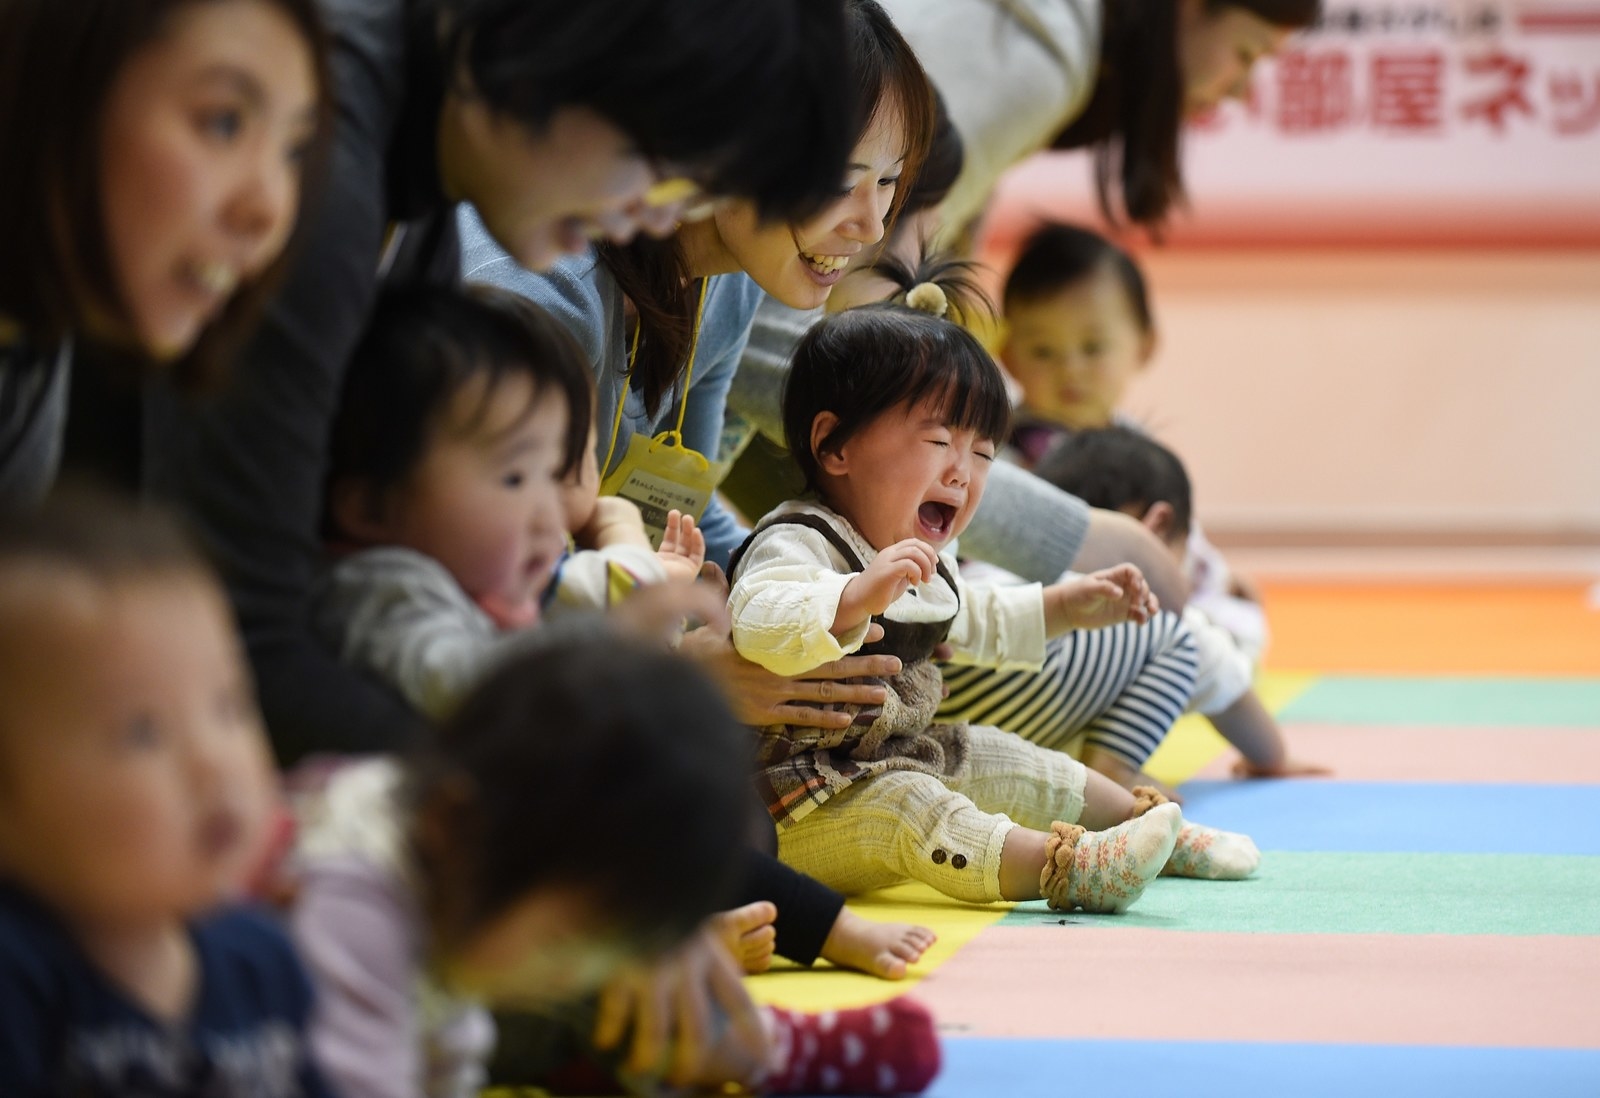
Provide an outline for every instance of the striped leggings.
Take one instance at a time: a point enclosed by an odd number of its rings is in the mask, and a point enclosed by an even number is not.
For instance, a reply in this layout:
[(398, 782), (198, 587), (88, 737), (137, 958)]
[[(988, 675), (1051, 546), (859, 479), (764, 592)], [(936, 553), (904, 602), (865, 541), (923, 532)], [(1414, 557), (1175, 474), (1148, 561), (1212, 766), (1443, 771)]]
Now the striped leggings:
[(1133, 767), (1141, 767), (1186, 708), (1194, 687), (1197, 663), (1195, 642), (1180, 615), (1163, 611), (1143, 626), (1131, 623), (1098, 630), (1076, 630), (1048, 641), (1043, 668), (1038, 672), (1002, 672), (986, 668), (948, 664), (942, 668), (948, 695), (938, 710), (938, 720), (998, 726), (1043, 747), (1062, 750), (1081, 734), (1083, 746), (1094, 745), (1110, 750)]

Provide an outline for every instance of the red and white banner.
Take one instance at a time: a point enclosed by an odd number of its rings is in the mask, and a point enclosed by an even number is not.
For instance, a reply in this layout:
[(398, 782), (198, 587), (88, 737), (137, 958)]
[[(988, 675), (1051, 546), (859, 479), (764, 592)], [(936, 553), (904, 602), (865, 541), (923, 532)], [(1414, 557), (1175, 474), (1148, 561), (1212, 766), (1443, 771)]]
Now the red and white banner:
[[(1191, 210), (1172, 221), (1172, 242), (1227, 245), (1288, 244), (1434, 244), (1600, 247), (1600, 0), (1329, 0), (1321, 23), (1292, 39), (1281, 55), (1258, 66), (1247, 102), (1229, 103), (1186, 133), (1184, 160)], [(1012, 171), (1002, 183), (989, 232), (993, 246), (1004, 248), (1035, 214), (1093, 220), (1095, 208), (1085, 154), (1044, 154)]]

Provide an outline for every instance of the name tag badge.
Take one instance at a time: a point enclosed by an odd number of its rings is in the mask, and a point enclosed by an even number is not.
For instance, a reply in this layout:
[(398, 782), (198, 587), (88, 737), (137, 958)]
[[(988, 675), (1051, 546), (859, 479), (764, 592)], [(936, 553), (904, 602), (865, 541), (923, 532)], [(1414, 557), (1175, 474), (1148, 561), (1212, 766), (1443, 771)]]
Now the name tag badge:
[(726, 471), (726, 464), (710, 462), (700, 453), (683, 445), (677, 431), (667, 431), (651, 439), (637, 434), (630, 439), (628, 448), (617, 468), (601, 482), (601, 494), (625, 498), (638, 505), (653, 546), (659, 548), (664, 535), (669, 510), (675, 509), (699, 521)]

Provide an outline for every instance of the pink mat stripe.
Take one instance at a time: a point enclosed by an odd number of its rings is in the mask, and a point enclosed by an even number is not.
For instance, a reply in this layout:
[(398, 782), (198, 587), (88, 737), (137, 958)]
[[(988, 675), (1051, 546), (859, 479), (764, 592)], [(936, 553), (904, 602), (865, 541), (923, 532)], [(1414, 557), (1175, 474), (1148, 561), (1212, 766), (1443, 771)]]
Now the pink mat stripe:
[(1600, 938), (1552, 937), (1288, 935), (1210, 934), (1132, 930), (1106, 934), (1066, 927), (990, 928), (923, 983), (918, 993), (951, 1035), (979, 1037), (1341, 1043), (1548, 1048), (1600, 1048)]
[[(1502, 728), (1392, 727), (1309, 724), (1287, 724), (1284, 730), (1294, 757), (1332, 767), (1335, 780), (1449, 783), (1564, 784), (1600, 784), (1600, 734), (1593, 730), (1565, 728)], [(1196, 777), (1225, 778), (1236, 755), (1232, 750), (1206, 766)]]

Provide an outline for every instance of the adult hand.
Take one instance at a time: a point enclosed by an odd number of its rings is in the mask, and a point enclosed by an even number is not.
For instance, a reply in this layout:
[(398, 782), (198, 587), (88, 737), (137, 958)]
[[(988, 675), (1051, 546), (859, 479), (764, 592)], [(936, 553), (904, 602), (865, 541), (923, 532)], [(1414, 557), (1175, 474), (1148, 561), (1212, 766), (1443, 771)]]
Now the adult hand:
[[(840, 681), (860, 677), (886, 677), (900, 672), (902, 662), (894, 655), (848, 656), (794, 677), (779, 676), (738, 655), (726, 631), (707, 628), (687, 633), (678, 651), (695, 659), (718, 679), (740, 722), (757, 726), (787, 724), (804, 727), (840, 729), (850, 726), (852, 714), (819, 707), (828, 703), (882, 704), (887, 696), (884, 687)], [(868, 628), (866, 644), (881, 638), (883, 629), (875, 623)]]
[(766, 1073), (773, 1052), (759, 1011), (743, 987), (739, 967), (712, 931), (703, 927), (681, 946), (652, 965), (631, 969), (613, 978), (601, 992), (593, 1044), (602, 1051), (619, 1047), (632, 1028), (625, 1069), (636, 1074), (663, 1075), (673, 1085), (736, 1083), (754, 1084)]

